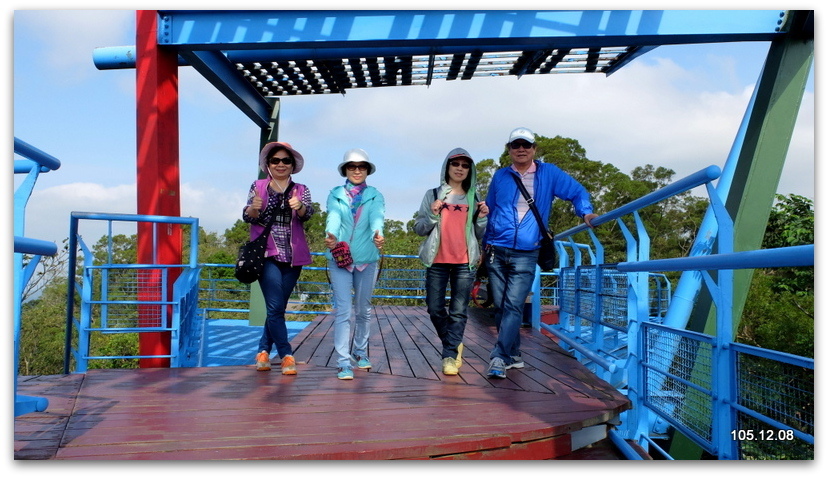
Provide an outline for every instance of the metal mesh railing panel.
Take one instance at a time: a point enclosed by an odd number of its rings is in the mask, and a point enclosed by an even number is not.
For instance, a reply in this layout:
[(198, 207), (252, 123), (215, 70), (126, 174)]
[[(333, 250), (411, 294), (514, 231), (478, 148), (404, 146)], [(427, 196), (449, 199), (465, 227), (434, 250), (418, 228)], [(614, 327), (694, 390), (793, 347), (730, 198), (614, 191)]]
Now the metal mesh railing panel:
[(781, 424), (786, 428), (774, 427), (755, 417), (742, 413), (737, 416), (737, 429), (741, 431), (741, 438), (750, 438), (740, 440), (740, 454), (742, 459), (814, 459), (814, 445), (796, 436), (793, 430), (813, 437), (815, 427), (814, 422), (815, 397), (814, 392), (814, 369), (744, 352), (738, 352), (736, 356), (737, 401), (739, 405)]
[(576, 314), (576, 308), (575, 295), (576, 291), (575, 268), (562, 268), (559, 279), (560, 283), (560, 295), (559, 299), (560, 303), (560, 311), (572, 314)]
[(713, 351), (712, 340), (661, 328), (648, 327), (645, 323), (642, 329), (646, 342), (642, 352), (646, 387), (645, 399), (650, 407), (666, 419), (676, 422), (689, 432), (695, 434), (698, 439), (712, 448), (713, 385), (712, 368), (712, 359)]
[(166, 283), (167, 270), (161, 269), (135, 268), (111, 266), (108, 268), (91, 270), (93, 284), (99, 284), (101, 288), (93, 292), (93, 326), (103, 328), (129, 328), (162, 327), (166, 317), (164, 304), (153, 304), (152, 301), (162, 301)]

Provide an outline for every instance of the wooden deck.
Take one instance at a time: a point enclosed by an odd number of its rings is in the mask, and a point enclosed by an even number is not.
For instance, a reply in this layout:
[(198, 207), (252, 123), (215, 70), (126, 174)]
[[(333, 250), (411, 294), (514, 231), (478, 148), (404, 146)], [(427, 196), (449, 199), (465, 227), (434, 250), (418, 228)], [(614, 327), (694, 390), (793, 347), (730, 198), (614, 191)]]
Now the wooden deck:
[(520, 330), (526, 368), (508, 370), (508, 379), (490, 379), (484, 376), (496, 332), (488, 310), (474, 308), (466, 330), (464, 363), (459, 376), (442, 376), (436, 334), (423, 307), (378, 306), (368, 352), (375, 367), (370, 371), (356, 370), (354, 381), (337, 380), (333, 352), (332, 317), (320, 316), (293, 340), (299, 373), (295, 376), (281, 376), (277, 363), (272, 372), (257, 372), (252, 365), (177, 369), (92, 370), (85, 374), (19, 378), (18, 393), (49, 398), (49, 409), (15, 418), (15, 459), (111, 460), (116, 459), (312, 459), (578, 459), (621, 459), (618, 455), (599, 451), (609, 423), (630, 406), (629, 401), (610, 385), (598, 379), (541, 332), (526, 328)]

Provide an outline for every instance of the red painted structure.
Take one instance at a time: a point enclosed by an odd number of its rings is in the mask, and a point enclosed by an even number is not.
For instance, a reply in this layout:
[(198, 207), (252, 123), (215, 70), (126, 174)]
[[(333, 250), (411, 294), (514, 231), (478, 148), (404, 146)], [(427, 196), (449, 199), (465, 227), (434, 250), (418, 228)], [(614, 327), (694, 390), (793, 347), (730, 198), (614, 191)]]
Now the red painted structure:
[[(157, 47), (158, 14), (153, 10), (138, 10), (136, 22), (137, 150), (137, 213), (147, 215), (180, 216), (178, 90), (177, 53)], [(153, 234), (152, 225), (142, 224), (138, 228), (137, 262), (143, 264), (180, 264), (182, 256), (182, 235), (180, 226), (172, 225)], [(147, 271), (139, 280), (139, 296), (148, 300), (162, 300), (171, 298), (172, 286), (179, 272), (172, 271), (164, 290), (159, 289), (161, 277), (154, 271)], [(141, 334), (139, 342), (139, 355), (170, 355), (170, 332), (150, 332)], [(139, 326), (169, 326), (158, 322), (171, 314), (160, 314), (156, 306), (141, 306), (139, 310)], [(141, 367), (169, 367), (171, 361), (167, 358), (141, 359)]]

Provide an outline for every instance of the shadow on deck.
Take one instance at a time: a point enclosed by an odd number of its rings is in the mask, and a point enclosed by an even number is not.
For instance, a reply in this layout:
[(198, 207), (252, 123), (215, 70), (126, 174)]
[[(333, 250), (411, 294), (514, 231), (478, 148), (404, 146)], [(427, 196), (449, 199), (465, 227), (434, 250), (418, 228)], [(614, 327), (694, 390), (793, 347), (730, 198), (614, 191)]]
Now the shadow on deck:
[(354, 381), (338, 381), (333, 357), (332, 316), (319, 316), (293, 339), (299, 375), (281, 376), (278, 365), (270, 372), (257, 372), (252, 364), (255, 344), (251, 344), (251, 365), (169, 369), (91, 370), (84, 375), (19, 377), (19, 393), (49, 398), (48, 410), (15, 418), (15, 459), (190, 459), (623, 459), (616, 452), (603, 446), (608, 426), (631, 404), (621, 393), (591, 373), (544, 334), (526, 327), (520, 331), (525, 368), (508, 370), (508, 379), (489, 379), (484, 375), (496, 333), (488, 310), (474, 308), (466, 330), (464, 363), (459, 376), (442, 376), (438, 341), (423, 307), (377, 306), (369, 349), (374, 368), (369, 371), (355, 370)]

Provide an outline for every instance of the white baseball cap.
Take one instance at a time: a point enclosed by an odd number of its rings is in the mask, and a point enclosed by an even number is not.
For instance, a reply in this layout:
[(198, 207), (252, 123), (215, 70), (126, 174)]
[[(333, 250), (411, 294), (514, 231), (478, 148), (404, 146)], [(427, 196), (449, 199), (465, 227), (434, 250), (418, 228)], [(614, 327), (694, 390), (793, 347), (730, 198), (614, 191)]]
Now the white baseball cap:
[(535, 135), (532, 131), (524, 127), (520, 127), (513, 130), (510, 135), (507, 144), (519, 139), (522, 139), (529, 142), (529, 143), (534, 144), (536, 140), (535, 139)]

